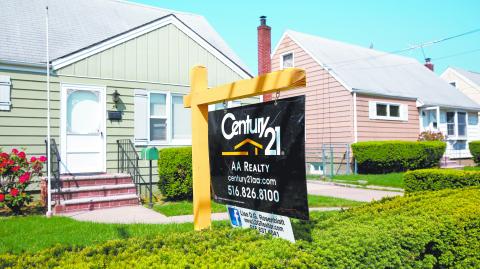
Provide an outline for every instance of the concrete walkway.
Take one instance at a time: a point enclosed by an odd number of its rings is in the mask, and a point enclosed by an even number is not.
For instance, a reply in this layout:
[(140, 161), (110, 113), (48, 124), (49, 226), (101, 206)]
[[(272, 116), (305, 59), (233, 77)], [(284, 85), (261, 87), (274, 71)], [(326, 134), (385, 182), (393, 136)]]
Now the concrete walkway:
[[(78, 212), (64, 214), (61, 216), (67, 216), (79, 221), (84, 221), (100, 223), (135, 224), (133, 223), (152, 224), (158, 224), (181, 223), (193, 222), (193, 215), (188, 215), (168, 217), (153, 210), (140, 206), (129, 206), (124, 207)], [(227, 213), (212, 213), (212, 220), (228, 220), (229, 218)], [(343, 209), (339, 207), (327, 207), (323, 208), (310, 208), (310, 211), (333, 211)]]
[[(182, 223), (193, 222), (193, 215), (188, 215), (168, 217), (155, 211), (142, 206), (129, 206), (123, 207), (79, 212), (69, 213), (62, 215), (81, 221), (87, 221), (101, 223), (109, 223), (130, 224), (134, 223), (153, 224)], [(379, 200), (385, 197), (400, 196), (404, 194), (400, 192), (378, 190), (355, 188), (340, 186), (328, 182), (314, 181), (308, 181), (307, 184), (308, 193), (310, 194), (334, 197), (342, 198), (359, 201), (368, 202), (375, 200)], [(212, 220), (228, 220), (228, 213), (212, 213)], [(332, 207), (328, 208), (310, 208), (310, 211), (330, 211), (343, 209), (338, 207)]]
[(332, 183), (319, 181), (312, 181), (307, 181), (307, 186), (308, 194), (327, 196), (341, 198), (358, 201), (369, 202), (373, 200), (379, 200), (385, 197), (402, 196), (403, 194), (402, 192), (388, 191), (357, 188), (352, 188), (343, 186), (339, 186)]

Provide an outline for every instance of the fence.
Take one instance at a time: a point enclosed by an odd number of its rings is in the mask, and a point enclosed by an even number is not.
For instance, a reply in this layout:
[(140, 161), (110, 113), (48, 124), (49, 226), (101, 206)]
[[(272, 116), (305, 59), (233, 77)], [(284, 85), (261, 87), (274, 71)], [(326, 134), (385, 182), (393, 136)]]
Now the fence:
[(354, 165), (352, 165), (352, 156), (350, 146), (350, 144), (323, 144), (319, 147), (306, 147), (305, 153), (307, 178), (327, 177), (331, 178), (336, 175), (348, 174), (355, 173)]

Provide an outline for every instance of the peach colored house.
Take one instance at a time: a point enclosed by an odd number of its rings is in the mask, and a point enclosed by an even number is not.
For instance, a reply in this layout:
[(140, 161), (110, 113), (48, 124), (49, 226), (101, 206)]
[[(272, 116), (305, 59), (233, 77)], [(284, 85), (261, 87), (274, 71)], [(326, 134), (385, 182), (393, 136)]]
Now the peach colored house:
[[(480, 130), (478, 122), (478, 113), (480, 106), (462, 93), (441, 79), (415, 59), (391, 54), (306, 34), (288, 30), (283, 35), (271, 54), (272, 71), (290, 67), (304, 68), (307, 73), (307, 88), (281, 93), (281, 97), (304, 94), (306, 98), (306, 151), (314, 151), (324, 145), (350, 144), (359, 141), (384, 140), (417, 140), (419, 133), (424, 130), (441, 131), (447, 135), (448, 148), (447, 155), (454, 157), (469, 157), (467, 141), (480, 139)], [(311, 172), (322, 168), (312, 158)], [(335, 153), (335, 159), (346, 158), (345, 153)], [(433, 65), (429, 63), (428, 67), (433, 69)]]

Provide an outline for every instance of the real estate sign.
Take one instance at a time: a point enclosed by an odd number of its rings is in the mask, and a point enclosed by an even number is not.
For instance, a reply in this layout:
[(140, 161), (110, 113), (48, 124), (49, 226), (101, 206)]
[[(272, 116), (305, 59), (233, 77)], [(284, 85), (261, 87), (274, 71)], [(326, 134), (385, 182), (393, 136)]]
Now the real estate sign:
[(278, 215), (306, 220), (309, 218), (305, 169), (305, 96), (299, 96), (269, 102), (209, 112), (208, 118), (210, 170), (214, 201), (238, 207), (244, 210), (249, 209)]

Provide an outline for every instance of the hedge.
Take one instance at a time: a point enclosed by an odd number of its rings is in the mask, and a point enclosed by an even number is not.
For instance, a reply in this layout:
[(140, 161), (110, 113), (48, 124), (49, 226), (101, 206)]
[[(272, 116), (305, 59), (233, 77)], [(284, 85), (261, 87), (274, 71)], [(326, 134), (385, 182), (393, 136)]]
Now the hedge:
[(480, 186), (480, 171), (467, 171), (447, 169), (421, 169), (423, 170), (410, 171), (404, 174), (404, 182), (405, 192), (409, 193), (421, 191), (432, 191), (450, 188), (451, 189), (468, 187), (469, 186)]
[(33, 267), (104, 268), (250, 268), (480, 268), (480, 208), (478, 204), (480, 197), (480, 188), (469, 189), (444, 190), (388, 199), (341, 212), (312, 212), (310, 222), (305, 223), (295, 222), (294, 227), (298, 239), (295, 244), (282, 240), (260, 235), (252, 230), (236, 229), (224, 226), (218, 229), (200, 232), (175, 233), (161, 234), (155, 237), (137, 238), (111, 241), (94, 246), (85, 247), (71, 246), (59, 246), (31, 254), (0, 254), (0, 267), (27, 268)]
[(398, 141), (371, 141), (367, 142), (359, 142), (352, 144), (353, 154), (358, 166), (359, 173), (380, 173), (399, 172), (424, 168), (429, 168), (437, 166), (446, 148), (446, 143), (439, 141), (424, 141), (420, 142)]
[(158, 185), (160, 191), (165, 198), (170, 200), (191, 199), (193, 194), (192, 185), (192, 152), (191, 147), (179, 147), (177, 148), (167, 148), (160, 150), (159, 154), (158, 167), (159, 178)]
[(480, 165), (480, 141), (473, 141), (469, 142), (469, 149), (472, 156), (473, 161), (478, 165)]

